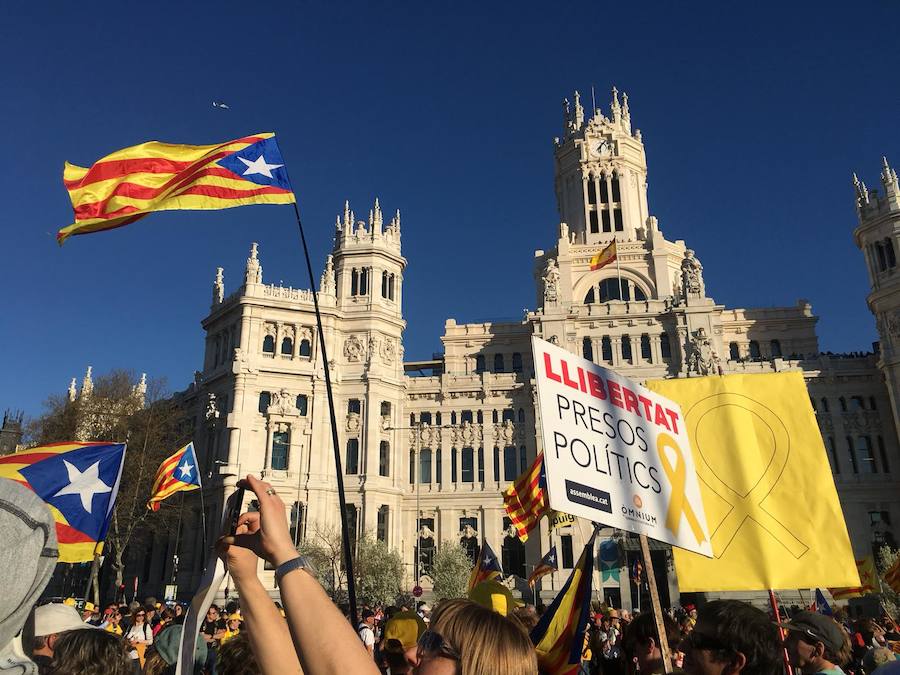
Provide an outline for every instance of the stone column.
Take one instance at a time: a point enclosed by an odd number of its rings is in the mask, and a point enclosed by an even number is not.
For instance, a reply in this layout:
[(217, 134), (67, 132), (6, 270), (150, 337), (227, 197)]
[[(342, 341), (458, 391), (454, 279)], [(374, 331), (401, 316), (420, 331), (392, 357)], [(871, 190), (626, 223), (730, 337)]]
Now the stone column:
[[(612, 177), (609, 173), (605, 176), (607, 193), (607, 207), (609, 218), (611, 232), (615, 233), (615, 225), (612, 186)], [(621, 195), (621, 189), (620, 191), (620, 197)]]
[(459, 447), (454, 446), (452, 449), (452, 457), (451, 462), (455, 463), (456, 469), (456, 480), (452, 482), (452, 490), (456, 491), (458, 489), (461, 477), (461, 453)]
[(653, 363), (658, 365), (662, 363), (661, 346), (661, 338), (659, 334), (655, 334), (650, 336), (651, 342), (651, 351)]
[(584, 231), (589, 233), (589, 218), (588, 195), (588, 191), (587, 187), (588, 177), (586, 176), (582, 179), (583, 187), (583, 213)]
[(262, 469), (264, 471), (268, 471), (271, 463), (271, 451), (273, 439), (275, 423), (270, 419), (267, 420), (266, 431), (266, 445), (264, 451), (264, 461)]
[(612, 365), (614, 368), (622, 365), (623, 359), (621, 346), (621, 336), (610, 336), (612, 351)]

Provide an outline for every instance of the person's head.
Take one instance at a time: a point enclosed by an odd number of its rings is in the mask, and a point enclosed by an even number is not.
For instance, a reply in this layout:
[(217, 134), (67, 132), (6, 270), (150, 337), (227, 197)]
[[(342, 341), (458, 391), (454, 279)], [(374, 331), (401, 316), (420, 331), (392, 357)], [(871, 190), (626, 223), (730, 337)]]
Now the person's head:
[(829, 617), (814, 612), (799, 611), (788, 622), (780, 625), (788, 632), (784, 644), (793, 667), (805, 673), (816, 673), (847, 662), (849, 654), (849, 638), (841, 627)]
[[(655, 618), (650, 614), (645, 614), (637, 617), (627, 626), (622, 639), (622, 648), (628, 661), (636, 663), (641, 674), (662, 672), (662, 664), (660, 647)], [(676, 623), (668, 615), (664, 615), (663, 620), (670, 651), (676, 649), (680, 640), (680, 631)]]
[(49, 675), (71, 675), (75, 673), (82, 675), (131, 675), (133, 668), (126, 645), (121, 637), (110, 632), (98, 630), (79, 630), (66, 632), (56, 641), (53, 657), (48, 670)]
[(241, 616), (235, 612), (227, 617), (226, 625), (229, 631), (234, 631), (239, 630), (241, 621)]
[(490, 675), (500, 672), (512, 675), (537, 675), (536, 654), (529, 638), (523, 627), (516, 621), (468, 600), (457, 599), (440, 603), (433, 612), (429, 629), (420, 637), (413, 660), (417, 665), (417, 675)]
[(706, 605), (698, 615), (696, 625), (685, 641), (683, 649), (685, 653), (684, 670), (691, 675), (780, 675), (782, 668), (782, 645), (778, 631), (764, 612), (740, 601), (732, 600), (717, 600)]
[[(155, 636), (151, 652), (157, 654), (166, 665), (172, 666), (176, 663), (183, 629), (181, 625), (171, 625), (164, 628)], [(194, 657), (195, 663), (205, 663), (208, 655), (206, 641), (198, 634), (195, 648)]]
[(512, 613), (512, 614), (521, 624), (525, 630), (530, 632), (537, 624), (539, 619), (535, 607), (532, 605), (523, 605), (525, 606), (515, 608)]
[(174, 607), (174, 613), (176, 617), (180, 617), (184, 612), (184, 607), (180, 604), (176, 604)]
[(609, 611), (610, 622), (613, 628), (618, 628), (620, 624), (620, 616), (618, 610), (614, 609), (614, 608)]
[(375, 622), (375, 614), (372, 610), (367, 608), (363, 610), (362, 615), (362, 619), (363, 623), (369, 626), (374, 626)]
[(96, 606), (91, 602), (85, 602), (81, 612), (81, 617), (83, 621), (88, 621), (92, 617), (96, 610)]
[(385, 624), (383, 634), (386, 641), (395, 640), (400, 643), (404, 651), (409, 650), (414, 650), (419, 639), (426, 629), (426, 625), (423, 619), (415, 611), (397, 611)]
[(146, 617), (146, 612), (144, 608), (140, 607), (132, 614), (132, 620), (135, 625), (141, 625), (145, 623)]
[(36, 608), (34, 612), (34, 621), (32, 653), (36, 655), (52, 656), (55, 645), (60, 636), (69, 631), (94, 628), (88, 624), (84, 623), (75, 608), (61, 603), (50, 603)]
[[(468, 592), (468, 599), (503, 616), (509, 616), (521, 603), (517, 602), (509, 588), (493, 578), (479, 583)], [(428, 607), (423, 603), (422, 607)]]
[(218, 649), (216, 659), (216, 673), (222, 675), (259, 675), (260, 670), (249, 641), (245, 633), (242, 633), (226, 641)]
[(206, 619), (210, 621), (215, 621), (219, 619), (219, 609), (217, 605), (213, 604), (208, 609), (206, 615)]

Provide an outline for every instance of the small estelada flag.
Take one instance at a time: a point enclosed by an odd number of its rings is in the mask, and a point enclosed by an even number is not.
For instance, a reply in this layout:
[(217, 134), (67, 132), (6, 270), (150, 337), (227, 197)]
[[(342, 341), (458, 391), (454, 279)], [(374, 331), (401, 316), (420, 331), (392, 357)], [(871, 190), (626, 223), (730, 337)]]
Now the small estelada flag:
[(900, 593), (900, 556), (898, 556), (892, 565), (885, 573), (883, 579), (895, 592)]
[(591, 258), (590, 265), (590, 270), (595, 271), (601, 269), (607, 265), (617, 260), (617, 243), (614, 239), (611, 243), (598, 253)]
[(497, 578), (502, 575), (502, 569), (499, 561), (487, 541), (484, 541), (481, 550), (474, 566), (470, 574), (467, 589), (470, 591), (477, 585), (482, 582)]
[(541, 518), (549, 509), (544, 487), (545, 482), (543, 463), (543, 454), (540, 453), (530, 467), (513, 482), (503, 493), (504, 506), (521, 542), (527, 541), (529, 532), (537, 526)]
[(147, 505), (148, 510), (159, 511), (161, 501), (178, 492), (195, 490), (202, 487), (193, 443), (191, 442), (163, 461), (157, 472)]
[(533, 587), (536, 582), (542, 577), (547, 574), (557, 571), (558, 569), (557, 560), (558, 562), (556, 546), (554, 545), (535, 568), (528, 579), (528, 583), (529, 587)]

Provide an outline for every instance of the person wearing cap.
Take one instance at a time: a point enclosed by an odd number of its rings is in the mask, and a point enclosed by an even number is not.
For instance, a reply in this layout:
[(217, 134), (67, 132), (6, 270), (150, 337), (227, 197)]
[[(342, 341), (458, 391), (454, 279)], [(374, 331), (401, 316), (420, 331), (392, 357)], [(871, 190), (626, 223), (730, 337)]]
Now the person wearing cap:
[(363, 644), (370, 655), (374, 657), (375, 635), (374, 631), (375, 619), (375, 614), (371, 609), (367, 608), (363, 610), (361, 617), (361, 622), (358, 629), (358, 634)]
[(505, 617), (510, 615), (514, 609), (523, 605), (514, 598), (510, 589), (495, 579), (491, 579), (478, 584), (469, 591), (468, 599)]
[(33, 661), (42, 669), (46, 668), (50, 663), (52, 659), (56, 642), (62, 634), (72, 630), (91, 629), (96, 628), (83, 621), (74, 607), (63, 603), (50, 603), (36, 608), (34, 612), (34, 636), (31, 648)]
[(789, 622), (778, 625), (789, 632), (784, 643), (793, 667), (808, 675), (823, 673), (827, 675), (844, 675), (840, 665), (847, 662), (849, 654), (849, 638), (841, 627), (830, 617), (813, 612), (801, 611), (794, 615)]
[(95, 605), (91, 602), (85, 602), (81, 612), (81, 618), (83, 622), (88, 623), (91, 619), (95, 610)]
[(426, 625), (422, 617), (416, 612), (406, 610), (394, 613), (385, 625), (383, 635), (383, 642), (393, 639), (399, 641), (404, 651), (415, 647), (419, 639), (426, 629)]
[(239, 613), (231, 613), (226, 620), (225, 629), (217, 632), (216, 637), (220, 645), (223, 644), (240, 633), (242, 617)]

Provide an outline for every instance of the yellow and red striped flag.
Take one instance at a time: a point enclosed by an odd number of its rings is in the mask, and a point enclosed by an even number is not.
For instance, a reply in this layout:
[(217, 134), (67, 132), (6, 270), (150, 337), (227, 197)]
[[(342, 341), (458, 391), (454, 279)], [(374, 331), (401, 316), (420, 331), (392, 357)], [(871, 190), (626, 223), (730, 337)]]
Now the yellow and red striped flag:
[(161, 501), (178, 492), (196, 490), (202, 487), (193, 444), (192, 441), (163, 461), (157, 472), (147, 505), (148, 510), (159, 511)]
[(254, 204), (288, 204), (296, 201), (273, 133), (260, 133), (216, 145), (194, 146), (151, 141), (116, 151), (102, 158), (88, 169), (65, 162), (63, 179), (74, 209), (74, 223), (59, 230), (57, 240), (60, 245), (70, 236), (111, 229), (131, 223), (152, 212), (167, 210), (214, 210)]
[(102, 442), (63, 442), (29, 449), (0, 458), (0, 477), (16, 481), (30, 489), (46, 503), (55, 520), (60, 562), (75, 563), (93, 560), (95, 552), (99, 554), (106, 536), (120, 481), (126, 448), (125, 444)]
[(870, 555), (862, 559), (855, 560), (860, 580), (860, 585), (852, 587), (828, 588), (835, 601), (861, 597), (865, 595), (878, 592), (877, 575), (873, 556)]
[(601, 251), (592, 257), (590, 263), (590, 270), (596, 271), (617, 260), (617, 244), (614, 239), (610, 244)]
[(529, 532), (535, 528), (544, 514), (548, 511), (549, 507), (545, 494), (545, 479), (543, 473), (543, 456), (541, 452), (527, 471), (521, 475), (502, 493), (505, 509), (522, 542), (527, 541)]
[(593, 553), (595, 532), (585, 546), (581, 556), (566, 583), (530, 634), (531, 641), (535, 646), (540, 672), (550, 675), (574, 675), (579, 672), (585, 631), (589, 617), (593, 567)]
[(892, 565), (885, 573), (883, 579), (893, 591), (900, 593), (900, 556), (898, 556)]

